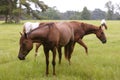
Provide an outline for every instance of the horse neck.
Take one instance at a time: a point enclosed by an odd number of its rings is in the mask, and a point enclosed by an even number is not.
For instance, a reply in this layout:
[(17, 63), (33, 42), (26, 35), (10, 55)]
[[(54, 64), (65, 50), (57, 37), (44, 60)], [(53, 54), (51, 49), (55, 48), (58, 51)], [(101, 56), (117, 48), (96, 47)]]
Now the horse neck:
[(36, 30), (33, 31), (29, 32), (27, 35), (28, 38), (31, 39), (33, 43), (38, 42), (39, 44), (40, 40), (38, 40), (38, 38)]
[(41, 43), (41, 41), (42, 41), (48, 37), (50, 29), (49, 31), (49, 27), (45, 26), (47, 27), (43, 26), (41, 28), (41, 26), (37, 28), (36, 28), (30, 32), (28, 34), (28, 38), (32, 40), (33, 43), (37, 43), (35, 42)]
[(84, 27), (85, 35), (91, 34), (95, 34), (96, 30), (98, 30), (98, 27), (95, 26), (90, 24), (84, 24)]

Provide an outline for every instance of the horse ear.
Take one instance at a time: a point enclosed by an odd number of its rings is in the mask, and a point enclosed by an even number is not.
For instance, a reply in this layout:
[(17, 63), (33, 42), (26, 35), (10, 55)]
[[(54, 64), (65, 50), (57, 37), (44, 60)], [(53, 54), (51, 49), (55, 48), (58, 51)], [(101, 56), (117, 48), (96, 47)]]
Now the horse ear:
[(101, 22), (101, 27), (105, 27), (103, 29), (105, 28), (107, 31), (107, 27), (105, 19), (104, 18)]
[(25, 38), (27, 39), (27, 35), (28, 34), (24, 33)]
[(100, 25), (99, 28), (100, 29), (105, 30), (105, 27), (104, 27)]
[(20, 32), (19, 32), (21, 36), (24, 35)]
[(107, 31), (107, 27), (105, 23), (100, 25), (105, 28)]

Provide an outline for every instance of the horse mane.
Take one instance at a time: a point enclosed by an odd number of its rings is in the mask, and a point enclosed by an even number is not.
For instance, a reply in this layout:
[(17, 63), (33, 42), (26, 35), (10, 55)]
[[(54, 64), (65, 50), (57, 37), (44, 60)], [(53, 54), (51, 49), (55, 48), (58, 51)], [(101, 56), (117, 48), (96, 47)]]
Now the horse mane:
[(81, 22), (83, 23), (80, 23), (83, 30), (87, 32), (84, 34), (87, 34), (92, 33), (98, 29), (99, 29), (99, 27), (91, 24), (85, 23)]
[(98, 29), (100, 27), (92, 24), (86, 23), (81, 22), (83, 23), (80, 23), (85, 26), (83, 27), (89, 28)]

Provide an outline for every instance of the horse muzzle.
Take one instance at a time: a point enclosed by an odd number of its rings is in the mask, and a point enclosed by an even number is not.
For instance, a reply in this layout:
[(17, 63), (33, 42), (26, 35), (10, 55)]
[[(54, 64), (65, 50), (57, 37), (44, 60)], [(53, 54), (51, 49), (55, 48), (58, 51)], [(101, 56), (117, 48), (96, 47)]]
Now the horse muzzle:
[(108, 40), (102, 40), (102, 42), (104, 45), (107, 41)]
[(22, 55), (18, 55), (18, 58), (21, 60), (25, 60), (25, 57)]

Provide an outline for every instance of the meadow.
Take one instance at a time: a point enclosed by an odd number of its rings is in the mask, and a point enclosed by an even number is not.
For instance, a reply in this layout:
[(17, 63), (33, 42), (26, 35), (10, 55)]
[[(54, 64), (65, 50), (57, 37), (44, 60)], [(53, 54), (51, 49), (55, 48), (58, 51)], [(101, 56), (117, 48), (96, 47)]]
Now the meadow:
[[(107, 21), (108, 29), (109, 30), (105, 30), (105, 33), (107, 38), (107, 42), (106, 44), (102, 44), (96, 37), (94, 34), (89, 35), (85, 36), (83, 40), (86, 44), (88, 47), (89, 52), (88, 53), (88, 57), (85, 53), (84, 48), (77, 44), (76, 45), (71, 59), (72, 63), (73, 64), (69, 65), (67, 60), (64, 58), (64, 54), (62, 57), (62, 63), (60, 64), (58, 64), (58, 56), (57, 54), (56, 61), (56, 74), (58, 75), (54, 76), (52, 74), (52, 63), (51, 65), (52, 59), (52, 54), (50, 51), (50, 61), (49, 70), (50, 72), (47, 78), (45, 75), (45, 57), (43, 52), (43, 48), (42, 45), (39, 49), (39, 54), (35, 59), (34, 54), (34, 52), (35, 46), (32, 50), (27, 56), (25, 61), (21, 61), (17, 58), (19, 49), (19, 40), (20, 36), (19, 32), (23, 31), (22, 30), (23, 23), (27, 21), (23, 21), (19, 24), (4, 24), (3, 21), (0, 21), (0, 80), (120, 80), (120, 21)], [(82, 21), (84, 22), (100, 26), (100, 20), (94, 21), (90, 20), (92, 21)], [(35, 22), (37, 21), (33, 21), (31, 22)]]

